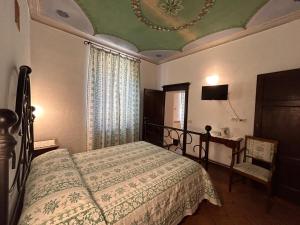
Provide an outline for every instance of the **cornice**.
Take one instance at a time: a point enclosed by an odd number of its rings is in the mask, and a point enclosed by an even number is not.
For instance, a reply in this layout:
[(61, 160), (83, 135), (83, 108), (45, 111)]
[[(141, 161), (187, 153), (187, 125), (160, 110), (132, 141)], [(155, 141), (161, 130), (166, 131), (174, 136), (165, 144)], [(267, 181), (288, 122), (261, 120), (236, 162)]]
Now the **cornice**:
[(41, 0), (28, 0), (31, 18), (32, 20), (43, 24), (51, 27), (68, 33), (84, 39), (98, 44), (106, 46), (115, 50), (118, 51), (125, 53), (149, 62), (154, 64), (158, 64), (158, 62), (152, 60), (138, 53), (121, 47), (104, 41), (99, 40), (98, 38), (92, 35), (83, 32), (69, 25), (62, 23), (59, 22), (45, 16), (41, 15), (39, 5), (39, 1)]
[(244, 37), (268, 30), (281, 25), (300, 19), (300, 10), (296, 11), (285, 16), (280, 17), (269, 21), (262, 24), (246, 28), (243, 31), (235, 33), (220, 39), (212, 41), (195, 48), (187, 50), (159, 61), (155, 61), (141, 54), (121, 47), (117, 45), (100, 40), (94, 36), (83, 32), (73, 27), (66, 24), (62, 23), (41, 15), (40, 10), (40, 5), (39, 0), (28, 0), (29, 7), (30, 11), (31, 19), (35, 21), (49, 26), (54, 28), (93, 42), (103, 45), (118, 51), (123, 52), (142, 59), (151, 63), (158, 65), (178, 59), (184, 57), (227, 43), (244, 38)]
[(256, 26), (250, 27), (247, 28), (242, 31), (235, 33), (223, 38), (209, 42), (207, 44), (176, 54), (178, 55), (171, 56), (166, 59), (160, 61), (159, 64), (162, 64), (168, 62), (187, 56), (206, 50), (212, 48), (237, 40), (241, 39), (248, 36), (265, 31), (296, 20), (300, 19), (300, 10), (297, 11), (289, 14), (285, 16), (274, 19), (262, 24)]

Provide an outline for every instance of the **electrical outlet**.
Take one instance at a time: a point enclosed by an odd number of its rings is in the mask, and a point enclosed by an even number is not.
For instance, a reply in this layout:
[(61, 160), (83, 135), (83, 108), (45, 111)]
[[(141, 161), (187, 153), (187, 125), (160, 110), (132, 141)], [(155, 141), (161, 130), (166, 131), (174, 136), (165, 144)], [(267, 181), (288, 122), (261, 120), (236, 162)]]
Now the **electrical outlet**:
[(232, 118), (231, 120), (235, 122), (246, 122), (247, 120), (246, 119)]

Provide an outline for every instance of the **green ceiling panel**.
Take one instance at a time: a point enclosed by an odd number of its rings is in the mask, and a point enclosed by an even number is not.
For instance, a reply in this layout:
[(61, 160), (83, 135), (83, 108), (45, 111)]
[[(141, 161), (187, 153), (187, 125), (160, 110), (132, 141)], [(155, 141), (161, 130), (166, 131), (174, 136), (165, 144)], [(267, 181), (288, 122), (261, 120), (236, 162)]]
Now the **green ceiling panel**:
[[(202, 19), (194, 25), (179, 31), (162, 31), (153, 29), (148, 26), (139, 20), (135, 14), (131, 6), (131, 0), (75, 0), (86, 14), (93, 25), (96, 34), (109, 34), (123, 39), (135, 45), (140, 51), (149, 50), (181, 50), (187, 44), (197, 39), (213, 33), (231, 28), (241, 27), (245, 27), (250, 18), (269, 0), (216, 0), (214, 5)], [(140, 0), (141, 4), (142, 14), (146, 17), (153, 23), (162, 26), (172, 26), (186, 23), (194, 19), (203, 7), (205, 0), (174, 0), (180, 2), (182, 7), (177, 11), (176, 15), (170, 15), (164, 14), (161, 10), (161, 4), (169, 0)], [(165, 18), (171, 18), (169, 21)]]

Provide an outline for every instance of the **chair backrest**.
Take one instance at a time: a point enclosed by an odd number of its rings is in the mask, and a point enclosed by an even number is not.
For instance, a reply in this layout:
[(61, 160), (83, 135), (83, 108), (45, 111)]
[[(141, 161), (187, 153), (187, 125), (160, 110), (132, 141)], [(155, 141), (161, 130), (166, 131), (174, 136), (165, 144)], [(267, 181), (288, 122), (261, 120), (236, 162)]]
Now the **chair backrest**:
[(273, 162), (274, 157), (277, 153), (277, 149), (278, 141), (274, 140), (261, 138), (250, 136), (246, 136), (245, 141), (246, 148), (245, 157), (248, 158), (252, 158), (256, 159), (272, 164)]

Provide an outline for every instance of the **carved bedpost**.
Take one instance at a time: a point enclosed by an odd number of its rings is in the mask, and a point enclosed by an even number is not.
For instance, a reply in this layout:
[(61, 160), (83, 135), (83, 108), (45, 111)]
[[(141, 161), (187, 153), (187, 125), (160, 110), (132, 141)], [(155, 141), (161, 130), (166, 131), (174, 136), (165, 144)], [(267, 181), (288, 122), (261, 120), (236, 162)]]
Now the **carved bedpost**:
[(210, 136), (211, 136), (210, 132), (212, 128), (211, 126), (207, 125), (205, 127), (206, 132), (205, 145), (205, 170), (208, 170), (208, 160), (209, 150), (209, 146)]
[(17, 114), (11, 110), (5, 109), (0, 109), (0, 179), (0, 225), (7, 225), (9, 222), (9, 211), (8, 207), (9, 189), (9, 161), (12, 156), (15, 161), (15, 146), (17, 143), (15, 139), (10, 132), (10, 128), (17, 122), (18, 118)]

